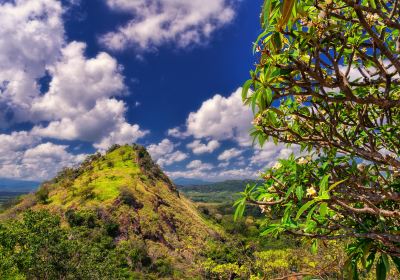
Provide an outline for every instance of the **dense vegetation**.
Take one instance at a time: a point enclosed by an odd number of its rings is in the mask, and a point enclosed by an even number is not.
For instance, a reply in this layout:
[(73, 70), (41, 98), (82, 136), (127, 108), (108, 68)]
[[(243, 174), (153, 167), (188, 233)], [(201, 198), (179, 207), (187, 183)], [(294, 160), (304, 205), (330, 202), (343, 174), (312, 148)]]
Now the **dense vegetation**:
[(346, 264), (346, 279), (358, 279), (360, 274), (375, 268), (377, 279), (386, 279), (391, 267), (400, 268), (400, 102), (400, 43), (400, 4), (398, 0), (383, 1), (379, 0), (302, 1), (288, 0), (265, 0), (261, 17), (262, 32), (253, 47), (258, 54), (258, 62), (243, 90), (243, 99), (246, 104), (251, 105), (255, 113), (253, 135), (261, 145), (268, 140), (290, 144), (299, 144), (310, 155), (297, 158), (293, 156), (280, 162), (264, 173), (265, 183), (258, 186), (249, 186), (237, 204), (237, 215), (242, 214), (246, 203), (258, 205), (267, 216), (281, 217), (279, 221), (266, 224), (262, 233), (278, 236), (284, 233), (311, 239), (313, 251), (325, 240), (349, 239), (354, 241), (345, 248), (350, 258)]
[(180, 195), (170, 180), (152, 160), (144, 148), (137, 145), (113, 146), (105, 155), (97, 154), (90, 156), (77, 168), (69, 168), (62, 171), (51, 181), (43, 183), (36, 193), (26, 195), (14, 206), (1, 214), (0, 233), (0, 279), (192, 279), (201, 276), (203, 272), (200, 265), (205, 258), (202, 252), (214, 244), (225, 242), (226, 236), (222, 229), (200, 215), (190, 201)]

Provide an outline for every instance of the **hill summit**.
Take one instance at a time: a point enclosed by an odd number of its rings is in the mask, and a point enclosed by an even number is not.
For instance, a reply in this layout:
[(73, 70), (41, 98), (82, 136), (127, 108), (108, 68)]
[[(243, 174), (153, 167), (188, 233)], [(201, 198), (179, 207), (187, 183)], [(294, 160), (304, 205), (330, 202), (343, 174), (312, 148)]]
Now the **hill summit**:
[(61, 224), (66, 227), (72, 227), (92, 223), (93, 227), (100, 223), (105, 224), (116, 246), (133, 241), (142, 242), (150, 259), (154, 261), (163, 258), (168, 258), (174, 268), (184, 267), (187, 274), (191, 269), (196, 276), (196, 261), (202, 248), (211, 240), (219, 240), (223, 234), (220, 230), (199, 214), (192, 202), (180, 195), (174, 184), (152, 160), (146, 149), (141, 146), (135, 144), (120, 146), (116, 145), (111, 148), (103, 155), (99, 153), (89, 156), (78, 168), (66, 168), (53, 179), (44, 183), (35, 194), (30, 194), (25, 197), (16, 205), (3, 214), (3, 219), (18, 218), (20, 214), (29, 210), (38, 211), (48, 211), (61, 217)]

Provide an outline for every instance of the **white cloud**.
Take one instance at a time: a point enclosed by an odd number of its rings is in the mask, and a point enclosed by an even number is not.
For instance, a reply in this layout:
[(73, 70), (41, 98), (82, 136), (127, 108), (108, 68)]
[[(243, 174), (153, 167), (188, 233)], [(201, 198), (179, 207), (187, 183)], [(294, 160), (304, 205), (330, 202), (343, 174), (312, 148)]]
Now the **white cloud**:
[(241, 88), (239, 88), (227, 98), (220, 95), (216, 95), (212, 98), (204, 102), (198, 111), (190, 113), (186, 122), (187, 130), (187, 134), (192, 135), (196, 138), (211, 138), (217, 140), (235, 140), (240, 146), (250, 146), (252, 142), (249, 133), (251, 126), (253, 115), (249, 107), (244, 105), (241, 98)]
[(292, 145), (290, 148), (283, 144), (278, 144), (276, 145), (272, 142), (266, 142), (262, 148), (255, 149), (253, 156), (250, 159), (250, 164), (252, 165), (264, 167), (267, 166), (272, 166), (279, 159), (284, 159), (288, 158), (291, 154), (295, 154), (296, 156), (300, 156), (300, 149), (298, 145)]
[(56, 60), (64, 42), (64, 29), (62, 19), (62, 9), (60, 1), (52, 0), (38, 0), (34, 1), (24, 0), (19, 0), (12, 2), (0, 2), (0, 86), (0, 126), (9, 126), (10, 124), (30, 120), (30, 107), (33, 99), (39, 96), (40, 92), (36, 80), (44, 76), (46, 71), (46, 66), (52, 63)]
[(176, 151), (174, 152), (166, 155), (158, 160), (157, 163), (161, 166), (168, 166), (174, 164), (174, 163), (182, 161), (188, 158), (188, 156), (187, 154), (180, 151)]
[(124, 122), (118, 122), (116, 129), (110, 133), (107, 137), (103, 138), (100, 142), (94, 144), (94, 147), (101, 150), (105, 150), (114, 144), (126, 144), (126, 143), (130, 144), (134, 143), (139, 139), (143, 137), (149, 133), (148, 131), (142, 131), (138, 125), (132, 125), (128, 123)]
[(124, 79), (121, 73), (122, 69), (114, 58), (105, 53), (100, 53), (94, 58), (87, 59), (84, 54), (86, 48), (86, 44), (79, 42), (72, 42), (62, 49), (62, 56), (55, 64), (49, 67), (49, 73), (52, 77), (49, 90), (47, 93), (40, 98), (35, 99), (32, 108), (33, 113), (41, 120), (51, 120), (60, 119), (64, 117), (72, 118), (79, 114), (85, 113), (91, 110), (99, 99), (105, 99), (123, 94), (125, 88)]
[(195, 169), (199, 171), (202, 170), (209, 170), (213, 168), (213, 165), (208, 163), (203, 163), (202, 161), (198, 160), (192, 160), (186, 167), (189, 169)]
[(172, 171), (166, 173), (172, 178), (183, 178), (202, 179), (206, 178), (210, 181), (221, 181), (231, 179), (256, 179), (260, 177), (259, 172), (248, 167), (244, 168), (234, 169), (225, 169), (217, 171), (213, 171), (200, 169), (190, 169), (182, 171)]
[(152, 157), (154, 161), (155, 161), (161, 166), (167, 166), (172, 164), (178, 162), (182, 161), (188, 158), (188, 155), (180, 151), (174, 151), (175, 147), (175, 145), (168, 139), (163, 139), (160, 143), (156, 144), (149, 145), (147, 148), (148, 151)]
[(138, 0), (134, 1), (128, 0), (107, 0), (106, 2), (111, 9), (118, 11), (126, 12), (132, 15), (132, 19), (126, 24), (119, 27), (116, 31), (110, 32), (101, 37), (100, 41), (109, 48), (115, 50), (121, 50), (133, 46), (140, 48), (142, 50), (148, 50), (162, 45), (168, 43), (172, 43), (180, 47), (184, 47), (194, 44), (204, 44), (215, 30), (227, 24), (233, 20), (235, 13), (230, 0), (193, 0), (189, 1), (185, 0)]
[(244, 152), (235, 148), (231, 148), (231, 149), (226, 150), (223, 152), (218, 156), (218, 160), (223, 161), (227, 161), (233, 158), (237, 157), (243, 153)]
[(40, 180), (48, 179), (52, 177), (63, 167), (75, 165), (82, 161), (86, 155), (73, 155), (67, 151), (68, 146), (62, 145), (56, 145), (52, 143), (40, 143), (40, 139), (25, 132), (14, 132), (8, 135), (6, 134), (0, 134), (0, 177)]
[(189, 136), (186, 132), (180, 131), (182, 130), (178, 127), (174, 127), (176, 128), (168, 129), (167, 134), (169, 136), (181, 139), (183, 139)]
[(195, 140), (186, 146), (192, 150), (194, 154), (198, 154), (211, 153), (215, 150), (220, 147), (220, 143), (218, 141), (214, 140), (209, 141), (207, 144), (203, 144), (200, 140)]
[(23, 132), (14, 132), (10, 134), (0, 134), (0, 158), (1, 166), (5, 164), (12, 164), (15, 160), (17, 158), (21, 155), (21, 152), (27, 149), (40, 142), (40, 139), (33, 137), (26, 132), (22, 131)]
[[(140, 130), (139, 126), (135, 124), (128, 124), (125, 118), (126, 108), (124, 101), (117, 101), (114, 97), (122, 95), (127, 92), (122, 73), (122, 68), (115, 59), (103, 51), (93, 58), (87, 58), (85, 54), (86, 44), (78, 42), (65, 43), (64, 28), (62, 20), (63, 9), (59, 1), (49, 0), (30, 1), (26, 0), (19, 0), (14, 3), (0, 4), (0, 79), (0, 127), (5, 127), (22, 122), (29, 122), (35, 125), (31, 133), (37, 136), (67, 140), (81, 140), (91, 142), (97, 147), (104, 149), (106, 145), (127, 141), (130, 143), (144, 136), (148, 132)], [(50, 77), (49, 91), (40, 93), (38, 80), (46, 74)]]
[(168, 139), (164, 139), (158, 144), (153, 144), (147, 147), (148, 152), (149, 152), (153, 159), (154, 160), (156, 161), (166, 154), (172, 153), (174, 150), (174, 144)]
[(37, 126), (33, 128), (32, 133), (39, 136), (67, 140), (79, 140), (93, 142), (95, 147), (104, 150), (113, 144), (131, 143), (146, 135), (147, 131), (140, 130), (139, 126), (127, 123), (125, 119), (126, 107), (124, 101), (118, 101), (112, 97), (125, 93), (124, 79), (121, 73), (122, 68), (118, 64), (115, 59), (104, 53), (100, 53), (95, 58), (89, 59), (84, 57), (85, 44), (77, 42), (72, 42), (63, 49), (61, 58), (49, 71), (53, 78), (48, 92), (34, 102), (32, 108), (34, 115), (40, 120), (51, 120), (47, 126)]

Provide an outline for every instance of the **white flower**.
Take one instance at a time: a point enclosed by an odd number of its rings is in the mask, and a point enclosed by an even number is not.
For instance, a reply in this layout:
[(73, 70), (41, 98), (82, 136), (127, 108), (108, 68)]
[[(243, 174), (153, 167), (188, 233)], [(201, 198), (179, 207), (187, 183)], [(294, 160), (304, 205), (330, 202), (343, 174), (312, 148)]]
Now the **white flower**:
[(307, 164), (308, 162), (308, 160), (306, 158), (302, 157), (296, 162), (301, 165), (303, 164)]
[(357, 169), (361, 172), (363, 172), (364, 171), (366, 166), (364, 166), (366, 165), (361, 163), (357, 165)]
[(260, 207), (261, 211), (261, 213), (268, 212), (270, 212), (270, 208), (269, 207), (265, 205), (261, 205)]
[(283, 165), (279, 162), (278, 162), (271, 168), (276, 170), (281, 168), (282, 166)]
[(307, 193), (306, 196), (308, 196), (312, 197), (316, 196), (317, 193), (314, 187), (311, 187), (307, 189)]

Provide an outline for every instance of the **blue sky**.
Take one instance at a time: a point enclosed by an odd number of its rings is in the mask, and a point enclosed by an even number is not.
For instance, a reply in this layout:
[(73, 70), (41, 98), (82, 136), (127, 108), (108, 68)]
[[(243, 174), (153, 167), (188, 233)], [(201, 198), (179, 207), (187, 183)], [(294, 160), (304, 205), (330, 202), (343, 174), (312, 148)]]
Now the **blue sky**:
[(277, 157), (288, 155), (292, 150), (269, 143), (262, 149), (252, 146), (248, 133), (251, 126), (252, 114), (249, 108), (242, 105), (240, 98), (240, 86), (246, 80), (255, 61), (252, 51), (252, 44), (260, 30), (258, 19), (262, 0), (134, 0), (65, 0), (61, 2), (54, 0), (26, 0), (0, 1), (0, 134), (0, 177), (43, 180), (52, 177), (60, 168), (78, 164), (87, 154), (106, 150), (109, 145), (136, 142), (146, 146), (153, 157), (171, 177), (199, 178), (209, 180), (252, 178), (265, 166), (273, 164)]

